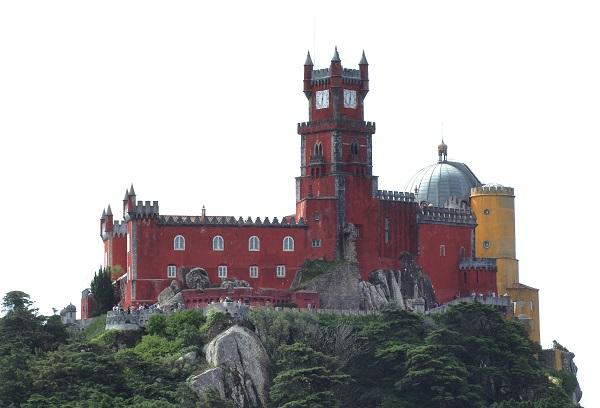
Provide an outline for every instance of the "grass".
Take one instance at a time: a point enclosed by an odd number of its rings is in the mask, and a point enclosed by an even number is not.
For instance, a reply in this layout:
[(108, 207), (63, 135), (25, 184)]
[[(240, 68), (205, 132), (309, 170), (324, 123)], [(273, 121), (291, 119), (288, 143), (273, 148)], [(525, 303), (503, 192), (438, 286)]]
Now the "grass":
[(106, 319), (106, 313), (97, 317), (95, 321), (88, 326), (88, 327), (84, 329), (83, 335), (85, 339), (89, 340), (94, 338), (101, 334), (105, 331)]

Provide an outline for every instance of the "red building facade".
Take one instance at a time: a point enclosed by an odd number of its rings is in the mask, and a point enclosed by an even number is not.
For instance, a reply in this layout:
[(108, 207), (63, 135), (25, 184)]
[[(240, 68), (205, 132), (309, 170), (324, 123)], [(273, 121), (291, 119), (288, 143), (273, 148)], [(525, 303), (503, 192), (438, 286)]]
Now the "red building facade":
[[(353, 243), (356, 254), (348, 261), (357, 263), (363, 279), (367, 280), (374, 269), (399, 269), (401, 253), (411, 253), (433, 282), (437, 302), (443, 303), (461, 294), (496, 292), (494, 262), (476, 261), (472, 245), (476, 221), (468, 208), (457, 209), (429, 207), (416, 202), (414, 193), (378, 190), (378, 177), (373, 175), (372, 149), (376, 123), (364, 121), (364, 102), (369, 90), (368, 64), (364, 53), (357, 69), (343, 68), (336, 48), (329, 68), (315, 70), (309, 54), (304, 65), (304, 93), (310, 102), (308, 121), (298, 124), (301, 150), (300, 174), (296, 179), (296, 213), (280, 218), (250, 219), (207, 215), (203, 208), (201, 216), (160, 215), (158, 202), (138, 201), (133, 186), (127, 190), (123, 203), (123, 221), (114, 221), (110, 207), (103, 213), (100, 223), (106, 265), (123, 271), (118, 279), (122, 289), (122, 304), (126, 306), (155, 302), (159, 293), (174, 280), (183, 281), (182, 269), (200, 267), (206, 270), (212, 283), (228, 280), (245, 280), (257, 294), (270, 290), (285, 291), (289, 289), (304, 260), (320, 259), (327, 260), (348, 259), (349, 231), (354, 231)], [(186, 297), (197, 305), (210, 300), (210, 296), (187, 293)], [(285, 296), (277, 294), (279, 303)]]

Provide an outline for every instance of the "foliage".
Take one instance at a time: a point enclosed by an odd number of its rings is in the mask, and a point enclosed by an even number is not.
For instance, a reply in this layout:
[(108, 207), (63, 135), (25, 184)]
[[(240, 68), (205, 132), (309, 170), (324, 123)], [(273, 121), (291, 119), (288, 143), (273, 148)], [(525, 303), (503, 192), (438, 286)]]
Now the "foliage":
[(294, 408), (304, 407), (321, 408), (338, 407), (341, 403), (339, 392), (341, 386), (349, 382), (350, 378), (347, 374), (337, 374), (335, 359), (315, 350), (302, 343), (295, 343), (281, 346), (279, 352), (280, 358), (277, 363), (278, 373), (273, 380), (270, 395), (273, 406), (281, 408)]
[(83, 334), (84, 339), (92, 339), (103, 333), (105, 329), (106, 321), (106, 314), (104, 314), (94, 318), (95, 320), (88, 326), (84, 329)]
[(91, 291), (96, 303), (96, 308), (94, 312), (95, 316), (100, 315), (112, 309), (114, 302), (114, 288), (112, 283), (111, 270), (109, 267), (105, 268), (101, 268), (95, 273), (90, 285)]
[[(445, 314), (428, 317), (389, 307), (375, 315), (363, 316), (322, 315), (290, 310), (256, 309), (251, 311), (248, 323), (263, 343), (272, 361), (270, 369), (270, 406), (286, 408), (303, 407), (387, 408), (432, 407), (543, 408), (573, 407), (569, 397), (577, 387), (577, 377), (564, 371), (543, 370), (537, 358), (541, 354), (539, 346), (530, 341), (520, 323), (506, 320), (493, 308), (475, 303), (454, 306)], [(195, 309), (151, 317), (146, 332), (103, 331), (103, 319), (99, 319), (81, 336), (68, 337), (58, 315), (48, 318), (39, 315), (28, 295), (22, 292), (10, 292), (3, 298), (2, 307), (6, 314), (0, 320), (0, 407), (41, 407), (82, 408), (86, 407), (189, 408), (201, 407), (233, 408), (232, 401), (221, 398), (214, 389), (199, 399), (186, 383), (188, 377), (204, 367), (200, 364), (180, 364), (175, 361), (188, 350), (199, 351), (202, 344), (233, 324), (230, 316), (213, 310), (206, 318)]]

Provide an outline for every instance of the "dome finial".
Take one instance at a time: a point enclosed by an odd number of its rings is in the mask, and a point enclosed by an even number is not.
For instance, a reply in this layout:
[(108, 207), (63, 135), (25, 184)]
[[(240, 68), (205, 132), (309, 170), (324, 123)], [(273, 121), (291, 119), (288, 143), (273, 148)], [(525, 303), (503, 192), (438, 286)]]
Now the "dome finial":
[(442, 138), (441, 144), (438, 145), (438, 150), (439, 162), (446, 162), (447, 160), (447, 146), (444, 142), (443, 137)]

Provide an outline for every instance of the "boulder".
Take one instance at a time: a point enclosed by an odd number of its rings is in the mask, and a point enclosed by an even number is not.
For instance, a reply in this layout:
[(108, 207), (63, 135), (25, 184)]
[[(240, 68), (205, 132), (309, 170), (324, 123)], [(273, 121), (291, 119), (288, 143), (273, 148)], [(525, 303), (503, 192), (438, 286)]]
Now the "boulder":
[(239, 280), (235, 279), (237, 280), (223, 280), (221, 284), (222, 289), (223, 288), (232, 289), (238, 287), (250, 287), (250, 285), (247, 281), (243, 280)]
[(306, 284), (304, 289), (319, 292), (320, 302), (320, 307), (323, 309), (358, 310), (360, 305), (360, 297), (361, 291), (360, 287), (361, 279), (357, 263), (342, 263), (334, 266), (326, 272), (316, 277)]
[(203, 268), (194, 268), (189, 271), (185, 274), (185, 281), (187, 288), (192, 289), (198, 289), (202, 290), (210, 286), (210, 280), (207, 272)]
[(160, 292), (157, 298), (158, 303), (162, 305), (163, 304), (178, 293), (180, 292), (180, 288), (179, 283), (175, 280), (173, 280), (168, 287), (167, 287)]
[(200, 398), (210, 387), (216, 389), (222, 398), (231, 399), (237, 407), (266, 407), (268, 395), (268, 376), (269, 360), (266, 350), (256, 335), (244, 327), (236, 325), (221, 333), (204, 347), (207, 362), (216, 367), (208, 370), (199, 375), (191, 377), (187, 382)]

